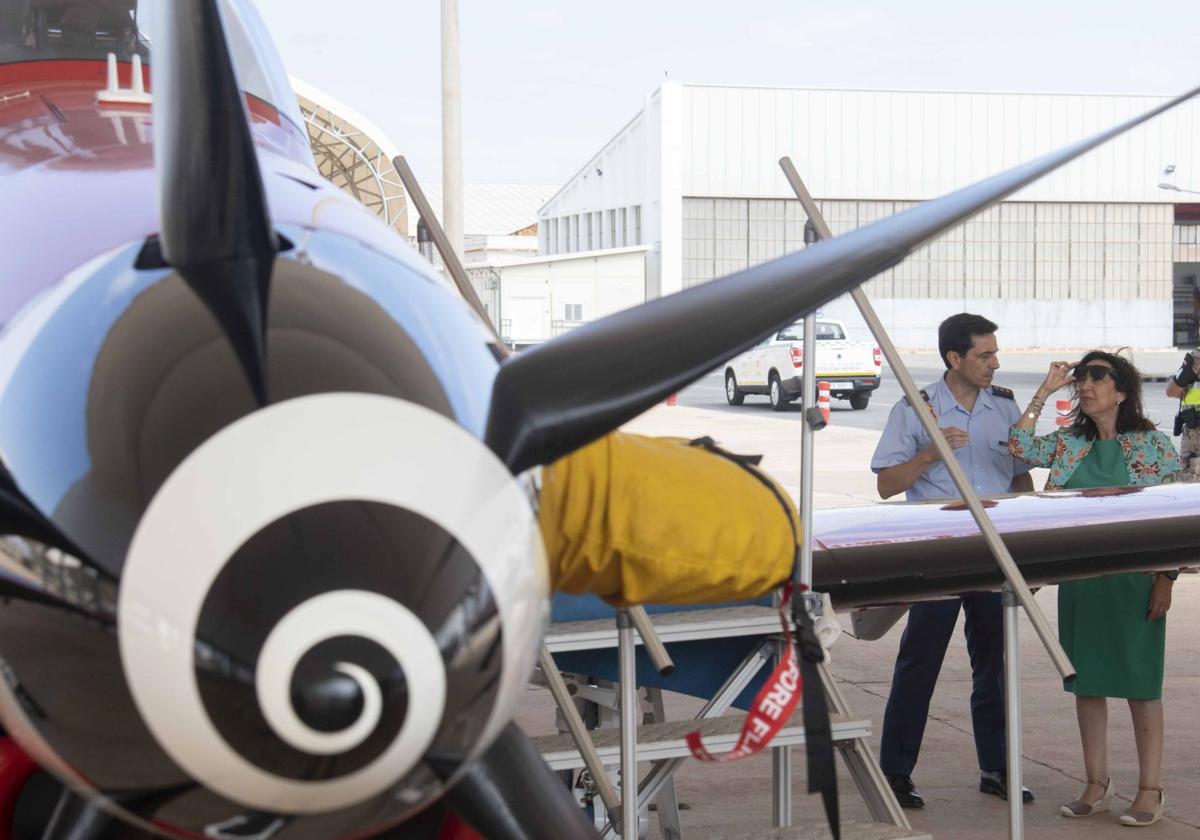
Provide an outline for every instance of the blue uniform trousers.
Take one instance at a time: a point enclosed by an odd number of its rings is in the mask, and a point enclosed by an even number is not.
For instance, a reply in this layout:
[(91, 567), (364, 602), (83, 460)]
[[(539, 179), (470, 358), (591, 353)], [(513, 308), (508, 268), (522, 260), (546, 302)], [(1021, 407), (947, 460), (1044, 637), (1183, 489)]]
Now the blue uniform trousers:
[(911, 775), (917, 762), (929, 711), (930, 702), (961, 605), (966, 611), (965, 633), (973, 677), (971, 701), (972, 721), (979, 766), (983, 771), (1006, 769), (1003, 652), (1003, 617), (1000, 593), (978, 593), (955, 599), (914, 604), (909, 611), (907, 625), (901, 640), (883, 724), (880, 763), (885, 774)]

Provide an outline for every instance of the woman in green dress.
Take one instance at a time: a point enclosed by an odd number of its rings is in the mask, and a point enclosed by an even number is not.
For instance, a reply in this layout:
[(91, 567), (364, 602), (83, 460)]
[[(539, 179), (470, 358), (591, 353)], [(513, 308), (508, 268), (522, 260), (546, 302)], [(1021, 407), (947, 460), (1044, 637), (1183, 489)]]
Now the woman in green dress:
[[(1078, 799), (1061, 807), (1064, 817), (1084, 817), (1107, 811), (1115, 792), (1107, 767), (1107, 697), (1126, 698), (1131, 712), (1139, 762), (1138, 792), (1129, 810), (1119, 818), (1123, 826), (1150, 826), (1161, 818), (1164, 801), (1160, 778), (1163, 743), (1162, 694), (1166, 617), (1176, 572), (1117, 574), (1059, 585), (1059, 630), (1061, 642), (1076, 668), (1077, 676), (1065, 689), (1074, 693), (1088, 785)], [(1078, 363), (1054, 362), (1026, 412), (1010, 431), (1010, 452), (1031, 465), (1050, 468), (1047, 490), (1141, 486), (1176, 480), (1180, 464), (1171, 440), (1143, 416), (1139, 373), (1127, 359), (1101, 351), (1091, 351)], [(1071, 423), (1044, 437), (1034, 437), (1036, 421), (1049, 395), (1070, 384), (1077, 399)]]

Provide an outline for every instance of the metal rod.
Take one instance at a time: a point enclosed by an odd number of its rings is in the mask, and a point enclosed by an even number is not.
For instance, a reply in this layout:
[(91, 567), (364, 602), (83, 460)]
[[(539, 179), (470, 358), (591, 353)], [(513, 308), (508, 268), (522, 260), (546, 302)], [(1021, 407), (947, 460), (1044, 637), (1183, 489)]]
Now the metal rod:
[(772, 825), (777, 828), (791, 827), (793, 818), (792, 795), (793, 778), (792, 769), (792, 748), (786, 745), (772, 748)]
[[(792, 825), (792, 771), (790, 746), (772, 747), (772, 814), (774, 827), (788, 827)], [(813, 492), (814, 428), (807, 418), (801, 425), (801, 464), (799, 506), (801, 523), (812, 523)], [(801, 381), (801, 404), (806, 413), (817, 405), (815, 371), (816, 335), (816, 314), (811, 312), (804, 317), (803, 358)], [(803, 527), (800, 534), (799, 563), (793, 571), (793, 579), (806, 590), (812, 589), (813, 546), (811, 528)], [(781, 662), (787, 653), (786, 642), (776, 642), (775, 647), (775, 663)], [(806, 224), (805, 235), (806, 248), (810, 241), (810, 229)]]
[[(717, 691), (696, 715), (695, 719), (700, 720), (717, 717), (723, 714), (770, 657), (772, 640), (764, 638), (748, 654)], [(649, 804), (687, 758), (682, 757), (655, 761), (639, 788), (637, 797), (639, 810)], [(614, 825), (611, 821), (601, 832), (602, 840), (611, 840), (615, 835)]]
[(620, 807), (620, 797), (600, 759), (592, 740), (548, 648), (543, 643), (539, 653), (539, 664), (555, 702), (568, 726), (569, 731), (591, 776), (605, 808), (610, 817), (614, 816)]
[(467, 275), (462, 263), (438, 221), (414, 174), (403, 155), (397, 155), (393, 160), (393, 165), (417, 211), (418, 215), (425, 223), (448, 273), (459, 292), (490, 330), (504, 353), (508, 354), (508, 348), (501, 340), (498, 332)]
[(441, 0), (441, 66), (442, 114), (443, 221), (449, 244), (460, 263), (464, 247), (462, 121), (458, 0)]
[(638, 720), (637, 709), (634, 627), (627, 610), (619, 610), (616, 615), (618, 639), (620, 710), (621, 836), (627, 838), (638, 838), (638, 790), (636, 742)]
[[(1064, 679), (1073, 678), (1075, 671), (999, 534), (989, 517), (931, 413), (918, 409), (914, 412), (922, 424), (966, 505), (970, 511), (1006, 579), (1012, 587), (1015, 595), (1029, 617), (1037, 634), (1055, 667)], [(850, 294), (880, 347), (911, 405), (919, 408), (924, 402), (912, 377), (865, 294), (861, 288), (854, 288)], [(784, 173), (821, 238), (829, 238), (832, 233), (788, 156), (779, 159)]]
[(1007, 777), (1009, 824), (1009, 840), (1023, 840), (1023, 795), (1020, 669), (1019, 634), (1019, 606), (1011, 586), (1007, 583), (1002, 586), (1005, 668)]
[(653, 624), (643, 606), (633, 606), (626, 609), (649, 657), (661, 676), (669, 676), (674, 670), (675, 666), (668, 652), (654, 628)]
[[(660, 831), (663, 840), (682, 840), (682, 830), (680, 824), (677, 792), (672, 780), (662, 788), (655, 800)], [(658, 688), (647, 689), (651, 708), (644, 721), (648, 723), (665, 723), (667, 719), (663, 699), (663, 690)]]
[[(812, 529), (808, 526), (813, 520), (814, 429), (807, 420), (801, 424), (801, 464), (799, 510), (802, 525), (800, 547), (799, 583), (807, 589), (811, 589), (813, 578), (813, 552)], [(804, 319), (802, 382), (802, 405), (805, 411), (817, 406), (816, 381), (816, 341), (815, 337), (816, 325), (815, 313), (810, 312)]]
[[(790, 745), (772, 747), (772, 826), (778, 828), (792, 826), (792, 789), (793, 783), (792, 762), (792, 751)], [(777, 639), (772, 643), (773, 655), (773, 662), (777, 666), (785, 660), (788, 652), (787, 642), (783, 639)], [(773, 594), (772, 602), (776, 609), (782, 608), (780, 592)], [(803, 535), (806, 540), (810, 535), (806, 528)], [(808, 424), (804, 423), (806, 429), (810, 435), (812, 430), (807, 428)]]

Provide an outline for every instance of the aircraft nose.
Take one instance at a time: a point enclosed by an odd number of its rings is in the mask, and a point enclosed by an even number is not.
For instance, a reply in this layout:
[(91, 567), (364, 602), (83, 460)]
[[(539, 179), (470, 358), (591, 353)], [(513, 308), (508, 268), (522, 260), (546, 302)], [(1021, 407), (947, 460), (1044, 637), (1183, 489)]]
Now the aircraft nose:
[(304, 675), (299, 671), (294, 675), (291, 687), (292, 704), (298, 717), (307, 725), (320, 732), (337, 732), (348, 728), (362, 717), (366, 703), (364, 689), (354, 677), (343, 671), (330, 670), (321, 675)]

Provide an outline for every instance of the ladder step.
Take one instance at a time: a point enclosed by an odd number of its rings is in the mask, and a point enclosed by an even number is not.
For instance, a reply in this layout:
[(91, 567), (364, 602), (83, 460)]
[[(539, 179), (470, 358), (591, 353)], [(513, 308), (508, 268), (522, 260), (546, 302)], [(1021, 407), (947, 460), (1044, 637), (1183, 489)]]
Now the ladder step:
[[(637, 761), (652, 761), (690, 755), (685, 739), (687, 733), (699, 728), (706, 746), (712, 753), (722, 753), (734, 748), (746, 715), (739, 713), (703, 720), (670, 721), (639, 726), (637, 733)], [(557, 734), (534, 738), (533, 743), (553, 770), (582, 768), (584, 764), (570, 734)], [(843, 742), (871, 736), (870, 720), (854, 720), (841, 716), (830, 716), (833, 742)], [(619, 763), (620, 743), (620, 729), (592, 730), (590, 734), (603, 764), (614, 765)], [(771, 746), (797, 745), (806, 742), (801, 714), (796, 714), (771, 742)]]
[[(772, 828), (733, 833), (721, 833), (711, 836), (713, 840), (833, 840), (828, 827), (823, 824), (801, 827)], [(842, 822), (841, 827), (841, 837), (845, 840), (931, 840), (931, 835), (882, 823), (868, 822)]]
[[(766, 635), (782, 632), (778, 611), (768, 606), (742, 606), (652, 614), (650, 618), (662, 642), (666, 643), (707, 639)], [(597, 619), (554, 623), (548, 627), (545, 642), (552, 653), (617, 647), (617, 633), (613, 617)]]

